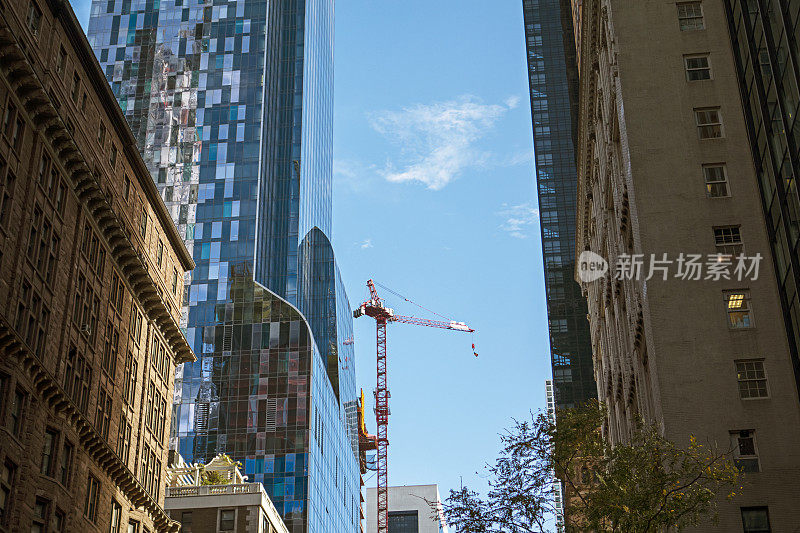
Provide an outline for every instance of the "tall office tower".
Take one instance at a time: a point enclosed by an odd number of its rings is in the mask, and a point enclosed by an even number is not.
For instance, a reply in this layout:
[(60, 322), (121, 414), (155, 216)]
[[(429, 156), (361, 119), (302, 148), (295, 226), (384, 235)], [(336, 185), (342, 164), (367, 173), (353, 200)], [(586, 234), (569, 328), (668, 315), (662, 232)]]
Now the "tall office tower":
[(570, 407), (597, 396), (593, 372), (591, 346), (586, 303), (580, 287), (574, 280), (575, 256), (575, 219), (577, 183), (576, 178), (575, 149), (577, 125), (577, 70), (571, 13), (569, 0), (523, 0), (536, 166), (550, 340), (552, 372), (555, 384), (555, 402), (557, 407)]
[[(800, 0), (784, 0), (777, 2), (750, 2), (745, 4), (737, 0), (725, 0), (725, 7), (743, 103), (748, 134), (755, 163), (763, 209), (767, 216), (767, 230), (779, 283), (778, 291), (784, 320), (789, 336), (789, 345), (796, 383), (800, 394), (800, 311), (797, 290), (800, 285), (800, 200), (797, 183), (800, 178), (800, 128), (794, 121), (800, 102), (800, 34)], [(793, 34), (785, 28), (794, 28)]]
[[(800, 415), (792, 323), (793, 281), (798, 258), (795, 248), (783, 249), (796, 234), (796, 150), (788, 130), (797, 100), (794, 50), (778, 44), (794, 38), (783, 30), (789, 3), (754, 1), (732, 5), (720, 0), (666, 2), (659, 0), (584, 0), (581, 33), (578, 247), (608, 258), (612, 274), (582, 284), (587, 291), (600, 397), (609, 409), (603, 433), (613, 442), (625, 441), (639, 416), (654, 422), (667, 439), (683, 445), (693, 436), (731, 449), (746, 478), (744, 490), (731, 501), (721, 498), (718, 531), (792, 531), (800, 521), (795, 495), (800, 491)], [(736, 68), (744, 73), (741, 93)], [(755, 162), (749, 145), (759, 147)], [(698, 530), (709, 531), (713, 526), (704, 523)], [(764, 30), (768, 20), (775, 33)], [(795, 19), (799, 2), (792, 2)], [(748, 98), (743, 112), (742, 94)]]
[(147, 165), (197, 265), (184, 296), (186, 333), (200, 360), (179, 370), (176, 379), (174, 447), (190, 462), (209, 460), (223, 451), (242, 463), (248, 479), (261, 482), (291, 532), (357, 531), (359, 527), (359, 478), (355, 416), (356, 395), (350, 307), (338, 274), (331, 245), (333, 38), (333, 0), (240, 0), (229, 3), (209, 0), (115, 1), (95, 0), (88, 34), (108, 80), (134, 132)]
[(0, 531), (169, 533), (180, 529), (163, 510), (170, 424), (169, 407), (176, 365), (195, 359), (179, 327), (184, 272), (194, 265), (135, 146), (135, 142), (69, 4), (31, 0), (11, 0), (0, 9), (0, 321)]

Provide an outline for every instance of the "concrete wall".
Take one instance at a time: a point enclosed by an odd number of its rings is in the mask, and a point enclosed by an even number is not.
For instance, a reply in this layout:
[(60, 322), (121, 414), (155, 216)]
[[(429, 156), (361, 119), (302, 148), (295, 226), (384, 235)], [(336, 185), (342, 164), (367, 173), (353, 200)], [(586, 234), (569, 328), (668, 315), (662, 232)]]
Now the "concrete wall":
[[(450, 529), (444, 526), (440, 529), (440, 522), (431, 517), (431, 510), (425, 500), (434, 501), (440, 501), (438, 485), (410, 485), (389, 487), (389, 511), (418, 511), (419, 523), (419, 533), (448, 533)], [(366, 533), (377, 533), (377, 488), (366, 488)]]

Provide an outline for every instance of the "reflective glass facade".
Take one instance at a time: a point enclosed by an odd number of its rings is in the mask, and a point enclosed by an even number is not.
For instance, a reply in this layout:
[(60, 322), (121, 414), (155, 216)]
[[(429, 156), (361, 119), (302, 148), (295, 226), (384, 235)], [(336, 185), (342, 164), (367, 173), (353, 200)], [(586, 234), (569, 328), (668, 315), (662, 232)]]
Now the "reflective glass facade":
[(800, 177), (800, 125), (796, 119), (800, 104), (800, 0), (725, 0), (725, 5), (748, 129), (774, 261), (797, 387), (800, 396), (800, 359), (797, 354), (800, 343), (800, 302), (797, 297), (800, 284), (800, 200), (797, 182)]
[(523, 0), (538, 190), (554, 386), (555, 403), (557, 407), (568, 407), (597, 396), (593, 367), (586, 301), (575, 278), (575, 228), (577, 184), (575, 153), (577, 118), (577, 69), (570, 0)]
[(292, 532), (358, 532), (359, 476), (356, 454), (355, 383), (350, 306), (340, 279), (331, 245), (333, 57), (333, 0), (94, 0), (88, 37), (139, 143), (140, 150), (197, 265), (187, 286), (182, 327), (199, 360), (178, 370), (173, 413), (175, 432), (171, 444), (189, 461), (206, 461), (222, 451), (241, 461), (250, 480), (261, 481)]

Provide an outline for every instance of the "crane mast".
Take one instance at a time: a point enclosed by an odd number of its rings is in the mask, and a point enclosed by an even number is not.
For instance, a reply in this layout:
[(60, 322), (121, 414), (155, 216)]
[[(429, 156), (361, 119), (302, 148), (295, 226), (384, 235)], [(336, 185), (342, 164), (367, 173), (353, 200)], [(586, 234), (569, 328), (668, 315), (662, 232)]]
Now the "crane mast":
[(367, 283), (371, 298), (353, 312), (354, 319), (364, 315), (374, 318), (376, 322), (377, 365), (377, 385), (375, 391), (375, 409), (377, 432), (377, 439), (368, 440), (370, 449), (376, 449), (377, 483), (377, 533), (388, 533), (388, 422), (390, 413), (389, 404), (390, 394), (387, 381), (387, 324), (391, 322), (403, 323), (472, 333), (475, 331), (462, 322), (448, 321), (438, 321), (394, 314), (393, 310), (385, 306), (382, 299), (378, 295), (372, 278)]

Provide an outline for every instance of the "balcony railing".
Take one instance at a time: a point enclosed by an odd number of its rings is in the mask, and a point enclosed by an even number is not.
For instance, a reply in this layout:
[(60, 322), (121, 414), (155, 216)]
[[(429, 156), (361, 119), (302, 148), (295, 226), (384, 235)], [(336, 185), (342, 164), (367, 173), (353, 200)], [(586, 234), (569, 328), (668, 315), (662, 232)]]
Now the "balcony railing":
[(256, 494), (261, 492), (261, 483), (247, 483), (245, 484), (209, 485), (199, 486), (180, 486), (166, 487), (166, 497), (184, 497), (197, 496), (220, 495), (251, 494)]

